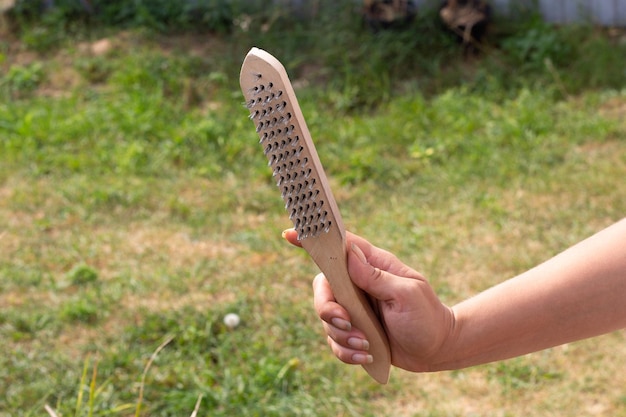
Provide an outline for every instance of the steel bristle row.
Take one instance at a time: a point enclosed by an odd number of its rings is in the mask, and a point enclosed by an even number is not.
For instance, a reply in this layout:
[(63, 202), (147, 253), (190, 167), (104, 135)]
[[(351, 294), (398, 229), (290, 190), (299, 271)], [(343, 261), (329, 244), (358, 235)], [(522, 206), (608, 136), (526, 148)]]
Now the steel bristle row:
[[(329, 230), (333, 222), (326, 207), (320, 191), (320, 182), (312, 166), (309, 153), (303, 145), (299, 134), (300, 129), (296, 127), (291, 107), (285, 99), (283, 91), (276, 88), (272, 82), (256, 85), (250, 89), (246, 105), (250, 112), (250, 119), (254, 121), (258, 135), (269, 165), (272, 169), (277, 185), (281, 190), (283, 200), (300, 240), (310, 237), (314, 237)], [(255, 74), (257, 81), (261, 81), (261, 74)]]

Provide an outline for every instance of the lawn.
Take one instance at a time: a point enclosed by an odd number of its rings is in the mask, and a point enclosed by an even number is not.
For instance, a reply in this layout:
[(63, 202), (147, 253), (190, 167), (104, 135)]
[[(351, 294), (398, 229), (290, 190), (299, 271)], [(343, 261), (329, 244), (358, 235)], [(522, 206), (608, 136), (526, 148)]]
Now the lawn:
[[(163, 28), (68, 25), (40, 21), (32, 22), (0, 39), (0, 357), (0, 415), (86, 415), (205, 416), (533, 416), (626, 415), (625, 334), (618, 332), (514, 359), (458, 371), (417, 375), (393, 369), (389, 385), (376, 385), (361, 368), (343, 365), (330, 354), (312, 306), (310, 283), (317, 269), (305, 254), (281, 241), (281, 231), (290, 225), (238, 87), (239, 67), (250, 46), (263, 47), (283, 61), (296, 87), (301, 106), (331, 181), (347, 227), (390, 251), (426, 275), (442, 299), (451, 305), (529, 268), (623, 217), (626, 210), (626, 37), (624, 32), (587, 27), (554, 28), (531, 18), (497, 28), (481, 55), (464, 60), (457, 44), (427, 15), (407, 28), (372, 34), (348, 11), (313, 23), (247, 16), (227, 32), (168, 31)], [(233, 329), (222, 323), (226, 313), (238, 313), (242, 322)]]

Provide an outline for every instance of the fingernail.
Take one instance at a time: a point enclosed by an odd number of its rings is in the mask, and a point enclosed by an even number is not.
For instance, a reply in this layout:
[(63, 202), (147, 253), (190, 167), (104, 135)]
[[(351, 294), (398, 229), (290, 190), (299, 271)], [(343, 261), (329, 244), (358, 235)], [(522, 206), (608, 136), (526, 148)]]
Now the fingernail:
[(349, 346), (355, 349), (364, 350), (369, 350), (369, 342), (366, 340), (355, 337), (350, 337), (352, 338), (348, 338), (347, 342)]
[(331, 321), (332, 325), (341, 330), (351, 331), (351, 323), (343, 319), (337, 318), (332, 318)]
[(357, 257), (362, 263), (367, 264), (367, 260), (364, 253), (362, 251), (356, 244), (352, 243), (351, 246), (351, 250)]
[(352, 359), (355, 363), (364, 364), (368, 364), (373, 363), (373, 357), (372, 355), (360, 354), (356, 354), (352, 355)]
[(294, 229), (290, 228), (287, 228), (289, 229), (285, 229), (282, 233), (282, 238), (286, 238), (286, 234), (292, 230)]

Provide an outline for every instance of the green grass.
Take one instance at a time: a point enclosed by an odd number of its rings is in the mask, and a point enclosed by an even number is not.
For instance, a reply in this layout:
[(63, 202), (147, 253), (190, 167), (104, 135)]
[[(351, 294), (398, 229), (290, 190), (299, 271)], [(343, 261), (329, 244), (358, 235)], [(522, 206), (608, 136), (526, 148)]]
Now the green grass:
[[(225, 416), (391, 415), (414, 416), (581, 414), (581, 410), (624, 416), (624, 378), (614, 372), (625, 363), (624, 336), (618, 333), (496, 364), (431, 375), (413, 375), (394, 370), (389, 386), (377, 386), (361, 369), (344, 366), (331, 356), (312, 308), (310, 282), (317, 271), (306, 255), (282, 242), (279, 232), (290, 226), (237, 89), (239, 65), (252, 45), (265, 47), (283, 61), (298, 88), (299, 99), (348, 226), (425, 273), (445, 302), (455, 303), (532, 266), (621, 217), (625, 211), (626, 81), (623, 40), (593, 28), (554, 29), (531, 19), (510, 33), (499, 32), (482, 56), (465, 62), (453, 41), (426, 15), (406, 30), (372, 34), (341, 13), (344, 20), (322, 16), (313, 24), (276, 17), (259, 33), (268, 16), (252, 17), (250, 31), (236, 27), (227, 34), (178, 34), (100, 26), (95, 29), (75, 28), (67, 34), (53, 24), (33, 22), (11, 41), (0, 43), (0, 350), (0, 416), (44, 415), (46, 405), (60, 415), (191, 415), (199, 400), (198, 415)], [(101, 57), (90, 52), (91, 41), (107, 38), (117, 47)], [(243, 324), (230, 331), (222, 322), (225, 313), (239, 313)]]

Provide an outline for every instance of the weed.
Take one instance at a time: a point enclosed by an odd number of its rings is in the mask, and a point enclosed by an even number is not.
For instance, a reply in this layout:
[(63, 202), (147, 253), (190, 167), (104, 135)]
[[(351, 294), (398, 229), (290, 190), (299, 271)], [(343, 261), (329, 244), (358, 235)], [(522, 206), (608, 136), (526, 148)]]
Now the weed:
[(543, 68), (544, 62), (548, 59), (560, 66), (569, 64), (573, 55), (575, 50), (570, 35), (567, 30), (559, 30), (553, 26), (543, 21), (541, 17), (539, 16), (529, 20), (526, 27), (520, 27), (516, 33), (502, 41), (502, 49), (514, 63), (522, 69), (534, 70)]
[(68, 273), (68, 278), (72, 285), (85, 285), (95, 283), (98, 279), (98, 275), (97, 271), (93, 268), (87, 265), (83, 264), (79, 264), (72, 268)]
[(67, 301), (60, 311), (60, 319), (71, 323), (75, 322), (79, 322), (87, 324), (95, 324), (102, 314), (98, 305), (91, 300), (80, 297), (79, 298)]
[(21, 38), (25, 44), (32, 50), (42, 53), (46, 52), (52, 49), (57, 49), (66, 37), (63, 31), (63, 25), (54, 18), (49, 17), (48, 19), (49, 24), (36, 24), (27, 26), (23, 31)]
[(12, 65), (4, 76), (0, 80), (0, 88), (8, 93), (10, 97), (15, 98), (23, 97), (30, 94), (43, 82), (45, 75), (42, 63), (36, 62), (26, 66)]
[[(569, 63), (569, 67), (576, 69), (576, 76), (569, 71), (563, 71), (563, 76), (567, 84), (571, 90), (576, 91), (586, 88), (605, 88), (622, 89), (626, 83), (626, 71), (619, 57), (626, 56), (626, 43), (609, 39), (601, 33), (595, 33), (590, 36), (582, 37), (579, 41), (579, 47), (575, 58)], [(599, 72), (597, 68), (604, 68)]]
[(110, 58), (99, 56), (97, 57), (88, 57), (77, 60), (74, 65), (87, 82), (93, 84), (98, 84), (107, 81), (114, 69), (114, 64), (112, 63)]

